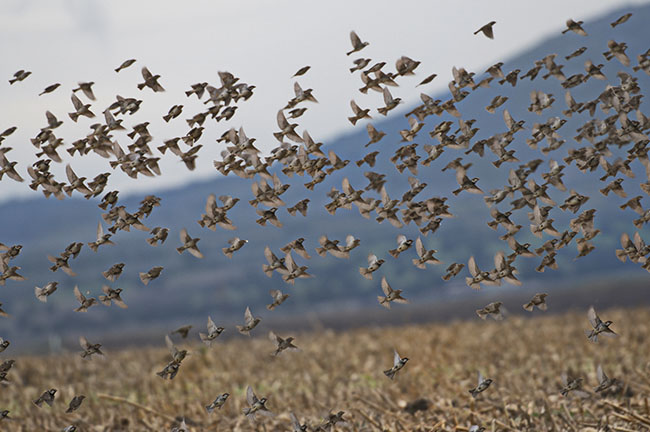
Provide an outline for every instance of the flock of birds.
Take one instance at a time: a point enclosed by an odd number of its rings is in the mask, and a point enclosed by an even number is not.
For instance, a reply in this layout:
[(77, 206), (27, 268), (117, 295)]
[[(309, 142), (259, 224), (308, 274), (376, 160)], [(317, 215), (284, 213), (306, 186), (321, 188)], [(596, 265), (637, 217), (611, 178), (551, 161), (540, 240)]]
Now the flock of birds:
[[(642, 95), (633, 72), (642, 71), (650, 75), (650, 50), (637, 56), (638, 64), (631, 68), (625, 42), (608, 41), (605, 61), (620, 61), (619, 85), (608, 85), (596, 99), (578, 102), (571, 96), (571, 89), (593, 79), (604, 80), (603, 65), (586, 60), (583, 73), (566, 77), (555, 53), (535, 62), (530, 71), (502, 71), (503, 62), (490, 66), (481, 82), (474, 82), (475, 73), (454, 67), (449, 89), (452, 97), (442, 102), (422, 93), (422, 103), (407, 114), (409, 128), (400, 131), (403, 143), (390, 158), (398, 171), (408, 170), (410, 188), (400, 199), (390, 198), (385, 187), (385, 173), (365, 172), (369, 185), (357, 189), (344, 177), (340, 191), (333, 187), (327, 194), (331, 201), (324, 206), (330, 214), (356, 206), (363, 217), (370, 219), (373, 212), (378, 223), (386, 221), (398, 228), (413, 222), (424, 236), (436, 232), (451, 214), (446, 197), (415, 198), (428, 186), (417, 179), (419, 166), (428, 167), (446, 150), (486, 156), (486, 148), (497, 157), (494, 167), (520, 162), (510, 144), (527, 129), (526, 145), (546, 155), (565, 144), (558, 131), (572, 115), (590, 114), (573, 139), (585, 146), (569, 150), (563, 163), (551, 159), (540, 184), (532, 178), (544, 160), (535, 158), (510, 169), (507, 184), (487, 194), (479, 187), (479, 179), (470, 175), (471, 163), (463, 163), (462, 155), (441, 169), (455, 171), (458, 188), (451, 193), (482, 194), (491, 214), (490, 228), (506, 230), (501, 237), (512, 251), (496, 253), (492, 270), (480, 269), (473, 256), (468, 260), (466, 284), (474, 289), (503, 282), (520, 285), (515, 264), (520, 258), (542, 257), (537, 271), (557, 268), (556, 252), (574, 242), (581, 258), (595, 249), (592, 240), (601, 232), (594, 228), (595, 209), (585, 210), (572, 219), (568, 230), (560, 231), (553, 226), (552, 210), (578, 212), (590, 198), (571, 189), (560, 206), (546, 193), (549, 188), (568, 191), (562, 180), (566, 166), (573, 164), (582, 172), (602, 170), (603, 193), (627, 197), (621, 176), (634, 177), (630, 164), (640, 161), (650, 179), (648, 152), (650, 122), (640, 109)], [(27, 170), (33, 190), (61, 199), (76, 192), (88, 199), (101, 197), (98, 206), (104, 211), (94, 240), (86, 245), (93, 251), (112, 244), (111, 237), (119, 231), (141, 230), (151, 233), (148, 242), (153, 248), (165, 242), (170, 231), (164, 227), (148, 228), (143, 221), (162, 201), (157, 196), (147, 196), (133, 214), (119, 203), (118, 190), (105, 192), (111, 172), (98, 173), (93, 179), (78, 176), (70, 165), (66, 166), (67, 181), (58, 181), (50, 171), (51, 163), (63, 162), (58, 152), (64, 148), (72, 157), (97, 153), (132, 178), (162, 175), (157, 161), (168, 151), (180, 159), (190, 171), (194, 169), (206, 120), (220, 122), (233, 118), (240, 103), (250, 99), (256, 88), (228, 72), (219, 72), (220, 86), (205, 82), (193, 84), (185, 95), (203, 101), (207, 108), (185, 120), (190, 128), (185, 135), (166, 140), (154, 150), (146, 121), (127, 128), (122, 123), (140, 110), (142, 99), (118, 96), (103, 112), (103, 121), (90, 125), (91, 132), (66, 147), (56, 131), (64, 122), (47, 110), (47, 123), (31, 140), (38, 158)], [(350, 164), (330, 149), (326, 154), (306, 130), (300, 133), (294, 120), (306, 113), (308, 102), (317, 103), (312, 91), (294, 83), (295, 96), (277, 113), (278, 130), (272, 133), (280, 144), (264, 157), (242, 128), (226, 130), (217, 141), (226, 145), (214, 166), (219, 173), (251, 179), (254, 198), (248, 202), (258, 214), (257, 224), (283, 227), (277, 212), (285, 204), (281, 196), (290, 187), (279, 176), (309, 176), (304, 188), (312, 192), (328, 176)], [(516, 85), (518, 81), (538, 77), (557, 79), (565, 90), (565, 118), (553, 117), (527, 128), (504, 108), (502, 113), (506, 130), (478, 141), (474, 119), (463, 119), (455, 104), (480, 88), (489, 88), (492, 83)], [(360, 74), (362, 94), (372, 90), (383, 94), (384, 105), (375, 110), (384, 117), (402, 102), (390, 92), (404, 76), (413, 75), (421, 63), (405, 56), (397, 60), (394, 71), (386, 71), (386, 62), (361, 57), (354, 60), (349, 72)], [(311, 276), (307, 266), (296, 262), (291, 253), (311, 259), (300, 237), (280, 249), (284, 257), (265, 247), (263, 271), (270, 277), (277, 271), (288, 284)], [(199, 224), (202, 228), (236, 230), (227, 213), (240, 201), (239, 197), (209, 195)], [(84, 82), (72, 90), (70, 120), (95, 119), (93, 82)], [(650, 272), (649, 249), (637, 231), (632, 237), (624, 233), (616, 256), (623, 261), (629, 259)], [(414, 267), (442, 264), (431, 248), (427, 250), (421, 237), (412, 240), (401, 234), (389, 254), (396, 259), (415, 244)], [(106, 285), (97, 300), (75, 286), (76, 312), (86, 312), (98, 303), (126, 308), (121, 289)], [(25, 280), (12, 261), (21, 253), (22, 245), (0, 245), (0, 283)], [(316, 253), (346, 259), (361, 241), (351, 235), (342, 242), (321, 235)], [(18, 129), (13, 126), (0, 133), (0, 177), (23, 182), (16, 163), (8, 159), (11, 148), (3, 144)], [(69, 263), (83, 251), (84, 243), (74, 241), (57, 256), (48, 256), (52, 270), (76, 276)], [(171, 359), (157, 374), (164, 379), (175, 379), (188, 352), (176, 346), (169, 335), (165, 336)], [(515, 238), (521, 227), (509, 219), (515, 212), (528, 208), (531, 233), (541, 239), (550, 237), (536, 248)], [(344, 412), (331, 413), (318, 425), (301, 424), (291, 412), (293, 431), (328, 431), (345, 424)], [(438, 143), (419, 146), (415, 141), (427, 117), (446, 113), (458, 119), (457, 128), (452, 121), (439, 122), (429, 134)], [(272, 416), (265, 397), (258, 397), (249, 385), (245, 396), (249, 405), (242, 413), (255, 422), (259, 416)], [(609, 321), (602, 321), (591, 307), (587, 337), (595, 343), (599, 336), (615, 335)], [(392, 303), (408, 303), (402, 290), (392, 288), (384, 275), (378, 304), (390, 309)], [(178, 252), (203, 258), (198, 239), (182, 228)], [(553, 95), (534, 90), (528, 110), (540, 115), (556, 101)], [(162, 93), (161, 77), (143, 66), (139, 89)], [(642, 208), (640, 194), (620, 206), (638, 212), (637, 229), (650, 221), (650, 209)], [(206, 332), (198, 336), (209, 347), (224, 330), (208, 316)], [(493, 302), (475, 312), (481, 318), (503, 319), (502, 302)], [(269, 334), (276, 347), (273, 355), (297, 349), (293, 338)], [(361, 276), (370, 280), (385, 261), (371, 252), (367, 267), (358, 268)], [(261, 321), (247, 307), (239, 332), (248, 336)], [(102, 354), (101, 345), (80, 337), (83, 359)], [(350, 123), (371, 118), (372, 108), (362, 108), (352, 99)], [(383, 373), (392, 380), (409, 362), (395, 350), (393, 365)], [(582, 392), (582, 378), (565, 377), (562, 395)], [(44, 302), (58, 290), (56, 280), (34, 290), (37, 299)], [(249, 241), (235, 236), (222, 251), (230, 259)], [(285, 209), (292, 216), (306, 216), (310, 199), (306, 198)], [(379, 143), (386, 134), (367, 122), (368, 147)], [(546, 293), (538, 293), (522, 308), (546, 310)], [(54, 406), (57, 389), (46, 389), (33, 404)], [(468, 391), (476, 398), (494, 382), (479, 373), (476, 387)], [(109, 282), (115, 282), (123, 272), (124, 263), (117, 263), (102, 273)], [(290, 296), (275, 288), (268, 309), (273, 311)], [(223, 393), (205, 407), (209, 414), (225, 405), (230, 393)], [(598, 393), (616, 383), (598, 367)], [(182, 116), (184, 105), (173, 105), (162, 119), (168, 123)], [(459, 275), (466, 265), (452, 262), (442, 279), (447, 281)], [(162, 274), (162, 266), (139, 274), (145, 285)], [(351, 31), (352, 54), (361, 52), (368, 44)], [(587, 37), (581, 21), (568, 20), (566, 30)], [(5, 360), (0, 366), (0, 381), (6, 381), (15, 360)], [(610, 147), (627, 148), (627, 159), (610, 160)], [(485, 109), (492, 114), (509, 98), (497, 95)], [(379, 151), (372, 151), (355, 164), (373, 167)], [(85, 395), (74, 396), (65, 412), (81, 409)], [(16, 86), (32, 74), (20, 69), (9, 82)], [(475, 32), (494, 38), (494, 20)], [(514, 196), (509, 211), (499, 211), (495, 205)], [(171, 333), (186, 338), (192, 326), (184, 326)], [(57, 91), (60, 82), (47, 86), (39, 96)], [(137, 61), (131, 58), (114, 70), (117, 74)], [(615, 28), (632, 17), (628, 13), (610, 25)], [(584, 47), (565, 57), (568, 61), (585, 53)], [(128, 144), (119, 144), (114, 133), (130, 139)], [(438, 75), (430, 74), (418, 84), (428, 84)], [(305, 65), (293, 77), (303, 76), (311, 68)], [(0, 353), (8, 348), (9, 341), (0, 339)], [(594, 116), (597, 108), (607, 115), (603, 120)], [(646, 194), (650, 193), (650, 181), (640, 185)], [(187, 431), (184, 421), (172, 431)], [(10, 419), (9, 412), (4, 410), (0, 420)], [(74, 432), (78, 428), (72, 424), (63, 431)], [(477, 424), (470, 431), (483, 431)], [(9, 316), (0, 306), (0, 316)]]

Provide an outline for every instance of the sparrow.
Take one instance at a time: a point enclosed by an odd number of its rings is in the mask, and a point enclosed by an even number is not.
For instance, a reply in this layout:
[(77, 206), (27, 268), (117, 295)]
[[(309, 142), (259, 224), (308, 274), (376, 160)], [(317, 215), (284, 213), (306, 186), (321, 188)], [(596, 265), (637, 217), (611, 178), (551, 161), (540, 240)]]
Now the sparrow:
[(407, 237), (403, 235), (398, 235), (397, 238), (397, 248), (395, 249), (389, 250), (390, 255), (394, 257), (394, 258), (398, 258), (398, 257), (402, 251), (403, 252), (410, 248), (413, 243), (413, 240), (405, 238)]
[(394, 301), (395, 302), (405, 304), (410, 302), (401, 296), (402, 290), (400, 289), (396, 290), (391, 287), (384, 276), (381, 281), (381, 286), (384, 296), (378, 296), (377, 298), (380, 304), (381, 305), (390, 310), (390, 303)]
[(89, 343), (85, 337), (81, 336), (79, 339), (79, 343), (83, 351), (79, 354), (83, 358), (90, 357), (94, 354), (104, 355), (100, 348), (101, 348), (101, 344), (93, 344)]
[(358, 35), (354, 31), (350, 31), (350, 38), (353, 49), (345, 54), (348, 56), (352, 54), (359, 51), (366, 47), (370, 43), (368, 42), (362, 42)]
[(218, 396), (213, 402), (208, 405), (206, 405), (206, 409), (209, 414), (213, 412), (215, 408), (220, 409), (224, 405), (230, 394), (226, 392)]
[(446, 270), (446, 274), (442, 276), (443, 280), (447, 281), (459, 274), (465, 266), (464, 264), (460, 263), (452, 263), (452, 264), (448, 266)]
[(35, 287), (35, 295), (38, 300), (42, 302), (47, 302), (47, 297), (52, 294), (56, 291), (58, 286), (58, 282), (54, 281), (55, 282), (50, 282), (45, 285), (41, 288), (39, 287)]
[(244, 240), (237, 237), (235, 237), (227, 241), (231, 245), (228, 247), (222, 248), (222, 252), (229, 258), (232, 258), (233, 253), (238, 250), (242, 248), (248, 241), (249, 240)]
[(182, 243), (181, 247), (176, 248), (177, 252), (181, 254), (186, 250), (191, 254), (197, 258), (203, 258), (204, 256), (200, 251), (197, 246), (197, 245), (201, 238), (191, 238), (184, 227), (180, 232), (180, 239)]
[(0, 353), (5, 351), (8, 347), (10, 344), (11, 343), (7, 340), (4, 340), (4, 339), (0, 337)]
[(176, 334), (180, 335), (183, 339), (187, 338), (189, 332), (193, 326), (191, 325), (186, 325), (181, 327), (180, 327), (171, 332), (170, 334)]
[(567, 28), (561, 32), (564, 34), (568, 32), (568, 31), (572, 31), (579, 35), (583, 36), (587, 36), (587, 34), (581, 26), (583, 23), (583, 21), (577, 21), (577, 22), (571, 19), (567, 19), (566, 24)]
[(600, 363), (597, 367), (597, 376), (599, 383), (597, 387), (593, 391), (597, 393), (606, 390), (616, 383), (617, 380), (614, 378), (609, 378), (604, 372)]
[(476, 31), (475, 30), (474, 35), (479, 34), (477, 33), (481, 32), (487, 37), (490, 39), (494, 39), (493, 29), (493, 25), (496, 24), (496, 21), (492, 21), (487, 24), (484, 25)]
[(41, 407), (44, 401), (48, 406), (50, 406), (51, 407), (55, 397), (55, 395), (57, 391), (56, 389), (50, 389), (45, 391), (35, 400), (33, 402), (36, 406)]
[(159, 277), (164, 268), (161, 266), (156, 266), (152, 268), (147, 272), (141, 272), (140, 271), (139, 276), (144, 285), (147, 285), (150, 281)]
[(207, 327), (207, 333), (199, 332), (199, 336), (202, 342), (208, 346), (211, 346), (212, 342), (225, 330), (223, 327), (217, 327), (213, 321), (210, 316), (208, 316)]
[(136, 59), (127, 59), (129, 60), (125, 60), (119, 67), (115, 69), (115, 72), (119, 73), (121, 70), (127, 68), (136, 62)]
[(73, 310), (76, 312), (87, 312), (88, 308), (89, 308), (97, 303), (97, 299), (93, 298), (86, 298), (80, 291), (76, 284), (73, 291), (75, 297), (80, 304), (80, 306)]
[(168, 228), (156, 227), (151, 230), (150, 234), (153, 236), (145, 240), (148, 244), (154, 247), (164, 243), (167, 237), (169, 232)]
[(128, 307), (121, 298), (122, 288), (118, 288), (114, 289), (106, 285), (102, 285), (102, 290), (104, 293), (104, 295), (99, 295), (98, 299), (104, 306), (109, 306), (113, 303), (119, 307), (124, 309), (128, 308)]
[(292, 78), (303, 75), (312, 67), (308, 65), (303, 67), (301, 67), (292, 77)]
[(473, 398), (475, 398), (481, 393), (487, 389), (493, 381), (492, 379), (485, 379), (482, 375), (480, 371), (478, 373), (478, 385), (474, 388), (470, 390), (469, 391)]
[(477, 315), (482, 319), (485, 320), (488, 315), (497, 320), (502, 320), (503, 316), (500, 308), (503, 302), (492, 302), (485, 306), (484, 308), (476, 310)]
[(252, 421), (256, 420), (256, 415), (259, 414), (269, 417), (273, 417), (275, 415), (270, 411), (269, 411), (265, 405), (267, 401), (267, 398), (263, 397), (261, 399), (256, 396), (250, 384), (247, 388), (246, 397), (247, 401), (250, 407), (243, 409), (243, 414)]
[(44, 94), (50, 93), (56, 90), (61, 84), (60, 83), (56, 83), (46, 87), (39, 95), (40, 96)]
[(247, 307), (244, 314), (245, 324), (242, 326), (236, 326), (239, 332), (246, 335), (250, 335), (250, 331), (254, 329), (259, 323), (261, 319), (257, 317), (253, 317), (249, 307)]
[(154, 75), (149, 71), (147, 67), (143, 67), (141, 71), (144, 82), (137, 85), (138, 89), (141, 90), (145, 87), (149, 87), (155, 92), (163, 92), (166, 90), (157, 82), (161, 75)]
[(273, 357), (278, 355), (285, 350), (297, 351), (300, 349), (294, 345), (293, 346), (294, 337), (288, 337), (284, 339), (271, 331), (269, 334), (269, 337), (271, 341), (277, 344), (277, 349), (272, 353)]
[(586, 392), (581, 390), (583, 379), (581, 378), (570, 379), (566, 374), (562, 374), (562, 380), (564, 387), (560, 391), (561, 395), (567, 397), (570, 392), (575, 392), (579, 395), (586, 395)]
[(547, 310), (546, 297), (549, 295), (545, 293), (536, 293), (533, 297), (529, 302), (523, 305), (524, 309), (530, 312), (532, 312), (535, 306), (537, 306), (539, 310), (545, 311)]
[(273, 301), (271, 304), (267, 305), (267, 310), (272, 310), (276, 307), (283, 303), (289, 296), (289, 294), (285, 294), (281, 292), (283, 291), (277, 290), (270, 290), (269, 292), (273, 299)]
[(66, 413), (70, 413), (78, 409), (81, 405), (86, 396), (82, 395), (78, 395), (80, 396), (74, 396), (72, 400), (70, 402), (68, 407), (66, 411)]
[(394, 351), (394, 362), (393, 366), (389, 369), (382, 372), (393, 381), (395, 374), (405, 366), (409, 359), (406, 357), (402, 358), (395, 349)]
[(13, 78), (9, 80), (10, 85), (13, 85), (15, 82), (22, 81), (32, 74), (32, 72), (30, 71), (26, 71), (22, 69), (14, 73)]
[(385, 262), (383, 259), (378, 259), (375, 254), (370, 253), (368, 256), (368, 267), (364, 268), (365, 267), (359, 267), (359, 273), (365, 278), (369, 280), (373, 280), (372, 273), (375, 271)]
[(101, 273), (108, 281), (115, 282), (119, 277), (122, 273), (123, 269), (125, 265), (124, 263), (117, 263), (112, 266), (107, 270)]
[(609, 328), (613, 321), (602, 321), (596, 313), (594, 308), (595, 307), (591, 306), (588, 311), (588, 319), (593, 328), (592, 330), (585, 330), (585, 333), (588, 339), (593, 342), (597, 342), (598, 338), (598, 335), (610, 336), (614, 337), (618, 335), (612, 330)]

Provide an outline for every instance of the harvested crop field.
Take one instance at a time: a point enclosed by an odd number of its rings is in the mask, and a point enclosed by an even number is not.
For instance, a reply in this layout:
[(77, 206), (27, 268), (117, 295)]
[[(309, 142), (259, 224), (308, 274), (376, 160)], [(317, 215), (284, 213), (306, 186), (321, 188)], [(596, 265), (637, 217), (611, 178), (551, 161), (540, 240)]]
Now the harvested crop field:
[[(533, 319), (512, 316), (501, 322), (475, 320), (456, 323), (364, 329), (340, 333), (326, 332), (296, 334), (295, 344), (302, 350), (273, 357), (274, 344), (259, 331), (258, 338), (238, 337), (209, 347), (176, 339), (177, 347), (190, 351), (174, 380), (164, 380), (156, 375), (171, 359), (167, 349), (130, 349), (84, 360), (76, 353), (44, 357), (18, 357), (0, 394), (0, 409), (9, 409), (12, 420), (0, 421), (0, 429), (15, 431), (60, 431), (72, 423), (81, 431), (167, 431), (178, 425), (177, 418), (184, 417), (190, 431), (292, 431), (290, 411), (314, 430), (324, 422), (322, 413), (343, 411), (348, 426), (336, 426), (327, 430), (376, 431), (466, 431), (475, 424), (490, 430), (529, 431), (638, 431), (650, 429), (650, 342), (650, 311), (643, 309), (599, 311), (601, 318), (613, 321), (612, 328), (620, 337), (590, 343), (583, 332), (590, 327), (585, 312), (551, 315), (535, 311)], [(256, 424), (241, 414), (246, 405), (246, 386), (251, 385), (259, 397), (268, 397), (267, 408), (277, 415), (273, 418), (261, 417)], [(574, 378), (583, 378), (584, 395), (561, 396), (563, 372)], [(392, 382), (382, 373), (393, 365), (393, 348), (410, 360)], [(597, 364), (612, 378), (620, 380), (604, 392), (595, 393)], [(58, 389), (53, 406), (38, 408), (31, 402), (49, 387)], [(468, 390), (476, 386), (477, 370), (495, 382), (474, 400)], [(225, 391), (231, 394), (223, 408), (209, 415), (204, 407)], [(65, 414), (69, 400), (80, 393), (88, 397), (75, 413)], [(199, 338), (192, 332), (188, 339)]]

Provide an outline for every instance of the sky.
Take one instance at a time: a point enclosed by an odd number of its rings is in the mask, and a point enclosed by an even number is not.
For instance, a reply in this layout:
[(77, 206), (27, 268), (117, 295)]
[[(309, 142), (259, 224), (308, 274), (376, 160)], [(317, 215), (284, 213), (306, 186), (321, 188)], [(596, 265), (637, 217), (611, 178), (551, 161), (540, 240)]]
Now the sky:
[[(277, 129), (276, 114), (293, 95), (293, 73), (306, 64), (312, 66), (305, 76), (296, 79), (305, 88), (311, 88), (319, 103), (307, 105), (310, 110), (296, 121), (317, 140), (326, 142), (354, 129), (347, 119), (351, 112), (349, 103), (352, 98), (361, 106), (376, 108), (383, 104), (381, 93), (371, 92), (364, 96), (356, 90), (362, 85), (358, 74), (349, 73), (353, 58), (364, 57), (387, 62), (387, 70), (393, 70), (396, 58), (405, 55), (422, 62), (415, 77), (404, 77), (392, 93), (409, 105), (418, 102), (421, 91), (432, 95), (446, 89), (454, 66), (480, 73), (497, 61), (502, 61), (561, 31), (567, 18), (585, 21), (626, 4), (618, 1), (589, 0), (529, 2), (515, 1), (399, 1), (370, 0), (364, 1), (329, 0), (325, 2), (301, 1), (187, 1), (3, 0), (0, 29), (0, 131), (15, 125), (19, 129), (0, 145), (13, 148), (6, 158), (18, 162), (17, 171), (27, 180), (21, 184), (7, 178), (0, 182), (0, 201), (43, 195), (28, 188), (26, 167), (35, 161), (36, 150), (28, 140), (47, 124), (44, 113), (48, 109), (66, 123), (55, 132), (67, 144), (88, 134), (90, 124), (103, 120), (102, 111), (120, 95), (144, 100), (140, 111), (123, 122), (128, 127), (148, 120), (155, 147), (164, 140), (185, 134), (189, 129), (184, 120), (205, 108), (195, 97), (188, 99), (184, 93), (193, 83), (206, 81), (218, 87), (218, 71), (228, 71), (257, 87), (251, 100), (241, 103), (236, 115), (228, 122), (210, 123), (199, 143), (203, 145), (195, 171), (190, 172), (169, 152), (161, 161), (162, 177), (132, 179), (115, 170), (106, 190), (120, 189), (121, 195), (156, 191), (218, 176), (212, 162), (224, 148), (214, 140), (226, 130), (243, 126), (248, 136), (257, 138), (256, 146), (266, 152), (279, 144), (271, 133)], [(73, 123), (66, 113), (73, 112), (70, 93), (79, 81), (94, 81), (97, 98), (92, 109), (99, 117)], [(106, 159), (93, 155), (65, 159), (51, 168), (58, 181), (65, 181), (64, 166), (68, 161), (79, 175), (91, 178), (101, 172), (112, 171)], [(160, 83), (167, 89), (163, 94), (137, 90), (142, 65), (161, 76)], [(354, 30), (371, 45), (348, 58), (350, 30)], [(180, 117), (167, 124), (161, 118), (173, 104), (183, 104), (186, 108)], [(491, 20), (496, 20), (494, 41), (472, 32)], [(34, 72), (23, 82), (10, 86), (7, 81), (20, 68)], [(113, 69), (130, 57), (139, 62), (118, 74)], [(58, 81), (62, 86), (50, 95), (37, 96), (45, 87)], [(439, 75), (431, 84), (414, 88), (425, 77), (435, 72)], [(114, 135), (124, 149), (130, 140), (124, 135)], [(374, 120), (380, 118), (374, 109)]]

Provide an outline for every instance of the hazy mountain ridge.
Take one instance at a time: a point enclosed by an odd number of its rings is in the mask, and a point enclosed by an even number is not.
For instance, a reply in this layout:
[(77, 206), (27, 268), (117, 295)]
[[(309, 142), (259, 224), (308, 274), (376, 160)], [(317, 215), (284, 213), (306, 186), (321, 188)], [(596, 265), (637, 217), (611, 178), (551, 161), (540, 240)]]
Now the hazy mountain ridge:
[[(440, 231), (423, 239), (428, 248), (435, 248), (445, 264), (422, 271), (411, 265), (412, 250), (396, 261), (386, 251), (394, 246), (396, 234), (419, 235), (413, 224), (400, 229), (363, 219), (356, 210), (339, 209), (334, 217), (325, 212), (326, 193), (333, 186), (340, 190), (342, 179), (347, 176), (355, 188), (365, 187), (364, 169), (387, 174), (390, 197), (399, 198), (407, 187), (408, 170), (400, 175), (389, 160), (399, 141), (398, 131), (409, 126), (402, 115), (407, 109), (382, 121), (373, 112), (373, 124), (388, 134), (380, 144), (364, 149), (368, 137), (363, 126), (326, 145), (351, 163), (348, 167), (330, 177), (309, 194), (301, 184), (310, 179), (297, 176), (287, 180), (292, 186), (283, 197), (288, 206), (307, 196), (311, 201), (307, 218), (289, 216), (284, 208), (277, 212), (285, 228), (257, 227), (255, 210), (249, 206), (251, 180), (221, 178), (159, 193), (162, 203), (144, 223), (149, 227), (162, 226), (170, 228), (170, 236), (165, 245), (153, 249), (145, 243), (146, 233), (135, 230), (114, 236), (116, 246), (102, 246), (96, 255), (85, 246), (79, 258), (69, 262), (79, 276), (74, 278), (48, 272), (47, 254), (57, 255), (72, 241), (92, 241), (101, 212), (95, 201), (38, 199), (9, 202), (0, 206), (1, 242), (25, 245), (15, 263), (29, 280), (0, 288), (0, 300), (15, 318), (3, 321), (8, 335), (21, 333), (64, 332), (79, 326), (112, 331), (130, 322), (142, 322), (144, 327), (186, 318), (202, 324), (208, 313), (228, 319), (241, 316), (246, 304), (259, 311), (271, 300), (267, 290), (277, 287), (292, 294), (290, 300), (280, 308), (281, 313), (300, 314), (339, 302), (366, 304), (375, 301), (382, 273), (412, 297), (440, 298), (459, 285), (467, 295), (472, 291), (464, 285), (464, 272), (452, 283), (444, 286), (439, 276), (447, 265), (454, 261), (464, 262), (474, 254), (481, 267), (491, 268), (493, 252), (508, 248), (485, 224), (490, 215), (480, 195), (452, 197), (450, 190), (457, 187), (453, 172), (440, 173), (440, 168), (456, 157), (464, 156), (460, 151), (448, 150), (428, 168), (419, 166), (418, 178), (430, 184), (416, 199), (447, 195), (455, 218), (444, 221)], [(596, 181), (603, 171), (581, 174), (572, 166), (566, 169), (565, 183), (592, 198), (582, 209), (597, 208), (596, 225), (603, 232), (595, 241), (599, 247), (587, 257), (574, 262), (575, 245), (558, 252), (559, 272), (548, 271), (541, 276), (532, 269), (541, 259), (521, 259), (518, 264), (523, 282), (582, 279), (585, 274), (595, 277), (617, 274), (645, 275), (636, 264), (622, 264), (613, 256), (621, 231), (633, 232), (634, 213), (617, 209), (624, 199), (599, 195), (597, 189), (605, 185)], [(540, 154), (529, 149), (524, 142), (534, 122), (541, 123), (565, 109), (564, 90), (554, 78), (538, 79), (519, 81), (517, 87), (492, 85), (490, 90), (480, 88), (456, 105), (465, 119), (476, 119), (475, 127), (481, 128), (474, 141), (506, 130), (501, 114), (505, 106), (517, 120), (526, 120), (527, 130), (518, 133), (512, 147), (523, 162)], [(637, 54), (646, 50), (642, 27), (650, 15), (650, 7), (628, 9), (635, 14), (629, 22), (613, 30), (607, 24), (628, 10), (619, 11), (584, 25), (590, 36), (585, 38), (573, 34), (559, 35), (504, 63), (504, 73), (519, 67), (525, 73), (535, 61), (555, 51), (567, 77), (583, 70), (584, 60), (607, 64), (603, 69), (611, 84), (618, 84), (617, 70), (633, 71), (614, 60), (606, 63), (602, 55), (609, 39), (626, 42), (633, 66)], [(362, 239), (361, 247), (351, 253), (350, 261), (316, 257), (306, 263), (316, 278), (298, 281), (294, 289), (275, 276), (268, 280), (261, 271), (265, 244), (275, 250), (302, 235), (312, 256), (320, 234), (342, 240), (349, 232)], [(126, 311), (98, 306), (85, 315), (73, 313), (72, 287), (76, 283), (96, 297), (104, 280), (100, 273), (119, 261), (126, 263), (125, 272), (113, 286), (124, 288), (124, 298), (130, 309)], [(229, 214), (239, 230), (210, 232), (196, 225), (209, 193), (234, 195), (242, 199)], [(518, 164), (504, 164), (499, 171), (489, 164), (496, 157), (487, 151), (482, 161), (473, 156), (464, 157), (475, 164), (468, 173), (481, 179), (479, 186), (487, 193), (490, 189), (504, 185), (510, 168)], [(199, 246), (207, 257), (203, 260), (175, 253), (181, 226), (202, 239)], [(553, 93), (557, 102), (539, 117), (527, 111), (531, 89)], [(357, 272), (371, 250), (388, 260), (372, 282), (365, 281)], [(582, 146), (571, 139), (584, 115), (575, 115), (559, 132), (568, 142), (551, 156), (559, 162), (568, 148)], [(604, 88), (606, 83), (594, 80), (570, 90), (577, 101), (594, 99)], [(33, 287), (53, 280), (60, 281), (59, 289), (44, 306), (34, 298)], [(252, 240), (229, 261), (220, 250), (233, 235)], [(415, 143), (436, 143), (427, 135), (440, 121), (457, 120), (446, 114), (441, 117), (429, 117)], [(642, 166), (637, 161), (632, 166), (638, 177), (623, 182), (631, 197), (642, 193), (637, 185), (646, 176)], [(157, 265), (165, 266), (162, 276), (144, 288), (137, 274)], [(357, 169), (354, 162), (376, 148), (382, 151), (374, 168)], [(497, 93), (510, 98), (493, 116), (483, 109)], [(514, 218), (524, 227), (518, 237), (520, 243), (533, 239), (525, 216)], [(571, 216), (554, 209), (557, 227), (563, 230)], [(583, 45), (588, 47), (586, 54), (566, 62), (563, 57)], [(141, 197), (130, 196), (119, 202), (134, 212)], [(649, 76), (638, 71), (639, 85), (646, 91), (650, 84)], [(107, 317), (117, 322), (114, 329), (102, 328)], [(546, 165), (540, 167), (534, 177), (539, 184)], [(553, 192), (552, 196), (561, 202), (566, 195)], [(431, 71), (418, 70), (418, 78)], [(447, 100), (448, 92), (435, 98)], [(508, 199), (498, 207), (507, 209)], [(483, 79), (478, 70), (474, 80)]]

